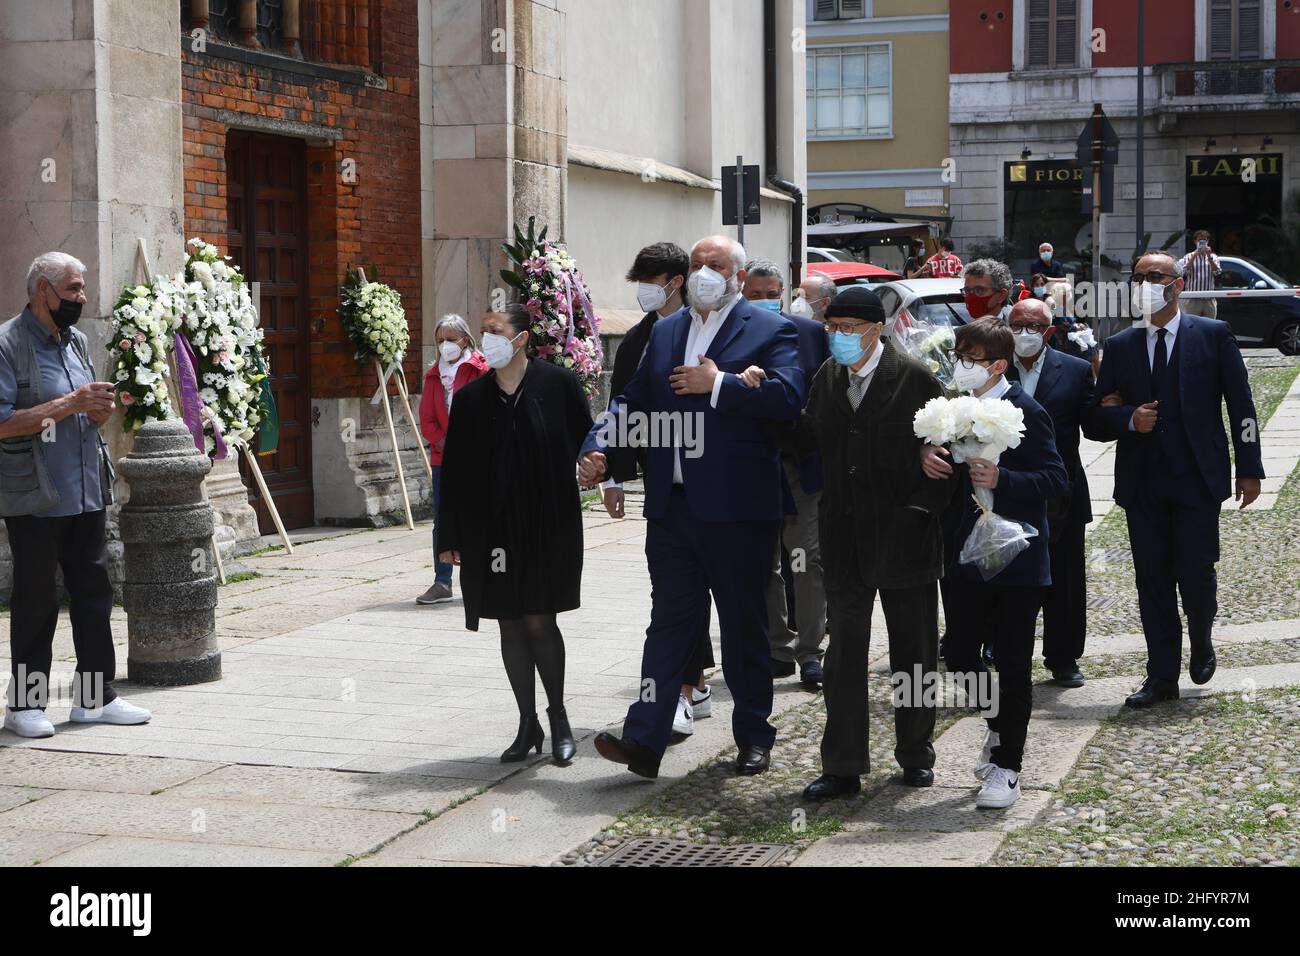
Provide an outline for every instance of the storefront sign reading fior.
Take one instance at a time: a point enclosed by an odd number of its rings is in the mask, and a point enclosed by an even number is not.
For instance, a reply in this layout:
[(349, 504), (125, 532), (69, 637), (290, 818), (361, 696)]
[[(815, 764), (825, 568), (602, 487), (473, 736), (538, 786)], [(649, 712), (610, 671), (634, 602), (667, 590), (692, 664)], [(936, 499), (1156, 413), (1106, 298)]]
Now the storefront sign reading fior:
[(1084, 170), (1072, 161), (1032, 161), (1034, 162), (1007, 163), (1005, 186), (1014, 189), (1057, 188), (1081, 189), (1084, 183)]

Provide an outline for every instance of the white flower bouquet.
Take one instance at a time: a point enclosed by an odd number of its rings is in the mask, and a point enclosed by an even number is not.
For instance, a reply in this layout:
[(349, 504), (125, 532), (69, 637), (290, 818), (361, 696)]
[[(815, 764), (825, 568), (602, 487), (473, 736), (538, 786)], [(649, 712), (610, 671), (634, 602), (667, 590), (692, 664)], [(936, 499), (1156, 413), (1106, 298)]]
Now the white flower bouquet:
[[(933, 398), (914, 417), (914, 434), (931, 445), (947, 445), (955, 464), (979, 457), (996, 464), (1004, 451), (1018, 446), (1024, 434), (1023, 410), (1005, 400), (961, 396), (956, 398)], [(994, 498), (992, 489), (974, 488), (974, 499), (981, 512), (958, 556), (959, 563), (975, 565), (986, 582), (1001, 572), (1040, 533), (1032, 525), (997, 515), (993, 510)]]
[(899, 314), (890, 333), (898, 349), (928, 367), (946, 389), (952, 389), (953, 362), (951, 352), (955, 345), (955, 334), (952, 326), (934, 323), (913, 317), (905, 308)]
[(343, 320), (344, 327), (356, 350), (355, 360), (368, 363), (378, 360), (385, 369), (395, 362), (401, 362), (409, 345), (409, 329), (400, 294), (390, 286), (374, 281), (364, 281), (356, 273), (349, 271), (348, 277), (342, 287), (339, 312)]

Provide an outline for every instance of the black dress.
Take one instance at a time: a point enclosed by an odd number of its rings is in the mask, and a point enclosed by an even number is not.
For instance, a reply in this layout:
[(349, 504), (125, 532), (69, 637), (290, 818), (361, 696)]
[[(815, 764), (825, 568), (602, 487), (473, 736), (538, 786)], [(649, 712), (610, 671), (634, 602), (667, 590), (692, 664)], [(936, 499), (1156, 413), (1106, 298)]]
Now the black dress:
[(581, 505), (576, 479), (576, 463), (580, 447), (593, 424), (589, 405), (575, 374), (545, 361), (530, 359), (522, 382), (511, 396), (500, 388), (495, 370), (462, 387), (452, 405), (445, 448), (438, 524), (440, 549), (461, 552), (461, 589), (465, 605), (467, 629), (477, 631), (479, 618), (508, 619), (530, 614), (554, 614), (579, 607), (583, 554)]

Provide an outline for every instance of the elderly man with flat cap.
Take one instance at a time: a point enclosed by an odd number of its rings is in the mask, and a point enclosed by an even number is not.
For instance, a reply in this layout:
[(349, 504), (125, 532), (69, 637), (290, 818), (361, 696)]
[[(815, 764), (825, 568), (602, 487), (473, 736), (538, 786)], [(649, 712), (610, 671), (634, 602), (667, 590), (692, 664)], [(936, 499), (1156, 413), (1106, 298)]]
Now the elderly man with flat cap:
[[(938, 669), (937, 581), (942, 575), (944, 554), (938, 521), (955, 488), (954, 478), (926, 478), (919, 465), (920, 440), (913, 434), (913, 417), (926, 402), (942, 394), (942, 387), (926, 367), (899, 352), (883, 335), (885, 315), (878, 295), (864, 287), (851, 287), (837, 294), (825, 312), (832, 359), (815, 376), (804, 415), (824, 460), (825, 481), (819, 517), (826, 591), (834, 626), (824, 663), (827, 724), (821, 746), (823, 775), (804, 790), (805, 799), (822, 800), (859, 791), (861, 775), (869, 771), (867, 672), (871, 617), (876, 593), (880, 594), (887, 625), (892, 680), (910, 686)], [(903, 770), (901, 782), (915, 787), (933, 784), (935, 708), (922, 705), (919, 685), (915, 694), (900, 694), (895, 711), (896, 759)]]

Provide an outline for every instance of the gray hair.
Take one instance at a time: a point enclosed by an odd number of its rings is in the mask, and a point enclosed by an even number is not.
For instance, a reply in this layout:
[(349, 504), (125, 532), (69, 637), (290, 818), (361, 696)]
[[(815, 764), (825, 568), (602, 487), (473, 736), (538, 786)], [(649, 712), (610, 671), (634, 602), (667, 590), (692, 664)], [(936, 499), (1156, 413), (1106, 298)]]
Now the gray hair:
[(989, 259), (977, 259), (966, 265), (963, 271), (963, 278), (968, 276), (989, 278), (994, 291), (1010, 291), (1013, 283), (1013, 276), (1008, 266), (1000, 261)]
[(1184, 269), (1178, 257), (1167, 250), (1159, 249), (1151, 249), (1142, 253), (1133, 263), (1133, 268), (1136, 269), (1136, 263), (1142, 258), (1149, 256), (1159, 256), (1168, 258), (1172, 265), (1172, 273), (1175, 280), (1184, 277)]
[(697, 241), (691, 248), (690, 253), (693, 256), (696, 249), (703, 243), (711, 239), (724, 239), (730, 243), (731, 255), (733, 267), (733, 275), (745, 269), (747, 254), (742, 244), (737, 241), (726, 236), (709, 236)]
[(477, 342), (466, 321), (460, 314), (446, 314), (439, 320), (435, 327), (435, 342), (440, 331), (444, 327), (449, 327), (455, 332), (458, 338), (468, 338), (471, 351), (477, 351)]
[(767, 278), (776, 277), (784, 290), (784, 279), (780, 267), (773, 261), (769, 259), (757, 258), (748, 261), (744, 267), (748, 278)]
[(830, 277), (822, 273), (810, 273), (808, 279), (814, 283), (817, 292), (816, 299), (825, 298), (834, 298), (838, 291), (838, 288)]
[(60, 281), (72, 270), (85, 273), (86, 265), (71, 255), (58, 251), (50, 251), (36, 257), (32, 262), (27, 273), (26, 283), (29, 300), (35, 296), (39, 279), (45, 278), (51, 286)]

